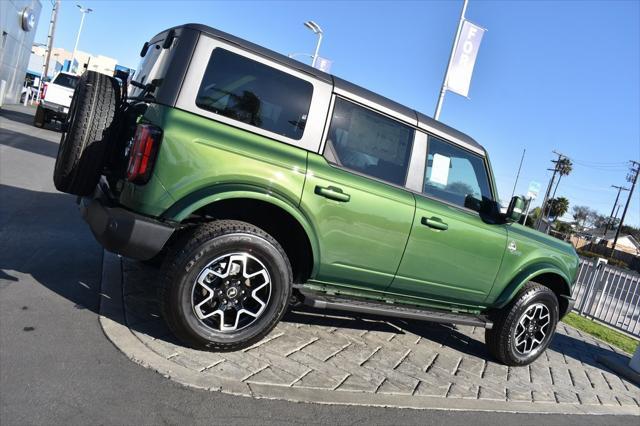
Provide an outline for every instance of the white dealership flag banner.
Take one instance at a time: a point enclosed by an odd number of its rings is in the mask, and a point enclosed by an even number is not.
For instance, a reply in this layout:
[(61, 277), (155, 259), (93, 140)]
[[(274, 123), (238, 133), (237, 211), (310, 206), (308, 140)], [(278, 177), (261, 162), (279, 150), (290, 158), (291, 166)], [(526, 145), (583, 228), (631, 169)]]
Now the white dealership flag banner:
[(483, 35), (486, 30), (466, 20), (463, 23), (460, 34), (447, 75), (446, 89), (468, 98), (469, 89), (476, 58)]

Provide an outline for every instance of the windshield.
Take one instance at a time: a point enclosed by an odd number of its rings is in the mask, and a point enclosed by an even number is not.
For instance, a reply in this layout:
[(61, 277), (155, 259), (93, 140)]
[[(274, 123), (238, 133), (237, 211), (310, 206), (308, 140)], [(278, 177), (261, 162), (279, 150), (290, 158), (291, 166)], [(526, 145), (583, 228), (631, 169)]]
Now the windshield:
[(59, 74), (53, 83), (61, 86), (73, 89), (75, 89), (78, 81), (80, 77), (67, 74)]

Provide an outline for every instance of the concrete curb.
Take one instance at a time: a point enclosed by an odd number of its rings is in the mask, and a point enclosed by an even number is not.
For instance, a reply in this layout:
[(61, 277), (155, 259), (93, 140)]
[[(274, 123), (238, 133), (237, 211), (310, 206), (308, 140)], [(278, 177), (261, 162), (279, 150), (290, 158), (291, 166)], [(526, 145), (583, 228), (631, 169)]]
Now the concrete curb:
[(399, 395), (348, 391), (332, 391), (324, 389), (297, 388), (268, 384), (245, 383), (221, 378), (212, 374), (208, 375), (198, 374), (159, 355), (142, 343), (126, 325), (123, 303), (122, 286), (122, 264), (119, 256), (104, 251), (101, 287), (100, 323), (107, 338), (133, 362), (153, 370), (167, 378), (189, 387), (255, 398), (283, 400), (308, 403), (381, 407), (470, 411), (494, 411), (518, 413), (579, 414), (598, 415), (602, 414), (631, 415), (640, 415), (638, 407), (626, 406), (618, 406), (536, 403), (514, 402)]

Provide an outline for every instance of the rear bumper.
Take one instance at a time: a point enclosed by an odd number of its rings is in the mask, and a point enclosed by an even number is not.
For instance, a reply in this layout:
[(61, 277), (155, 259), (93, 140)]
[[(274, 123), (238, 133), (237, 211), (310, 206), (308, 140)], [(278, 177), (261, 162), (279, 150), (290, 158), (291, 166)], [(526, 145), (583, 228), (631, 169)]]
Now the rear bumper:
[(41, 102), (41, 106), (45, 109), (51, 113), (56, 116), (63, 117), (67, 115), (68, 111), (68, 107), (66, 106), (50, 102), (45, 101), (47, 100), (42, 100)]
[(132, 212), (117, 206), (112, 206), (98, 185), (96, 193), (92, 199), (87, 197), (80, 199), (80, 209), (82, 216), (89, 226), (97, 241), (107, 250), (128, 257), (140, 260), (146, 260), (150, 259), (160, 252), (176, 228), (168, 224)]

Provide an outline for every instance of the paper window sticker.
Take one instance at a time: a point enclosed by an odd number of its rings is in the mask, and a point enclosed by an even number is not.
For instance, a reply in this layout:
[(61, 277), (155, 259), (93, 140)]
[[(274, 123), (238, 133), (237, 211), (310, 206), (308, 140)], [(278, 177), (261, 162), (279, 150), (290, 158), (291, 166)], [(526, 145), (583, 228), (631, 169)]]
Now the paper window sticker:
[(445, 186), (448, 184), (448, 180), (450, 168), (450, 157), (435, 153), (433, 159), (431, 170), (431, 174), (429, 178), (431, 182), (439, 184)]

